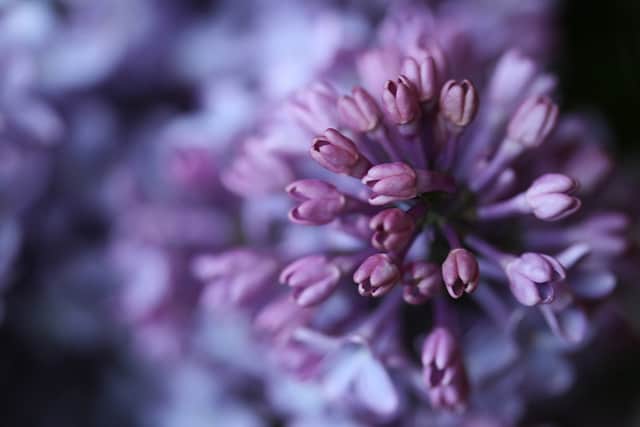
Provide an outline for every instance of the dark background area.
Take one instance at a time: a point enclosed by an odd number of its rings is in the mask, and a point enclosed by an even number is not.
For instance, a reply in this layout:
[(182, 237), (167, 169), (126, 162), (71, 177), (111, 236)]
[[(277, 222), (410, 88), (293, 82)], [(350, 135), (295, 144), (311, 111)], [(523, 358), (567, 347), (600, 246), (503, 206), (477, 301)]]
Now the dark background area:
[[(558, 23), (559, 35), (561, 43), (555, 67), (559, 73), (564, 110), (586, 109), (602, 114), (609, 127), (617, 160), (635, 177), (640, 158), (640, 47), (640, 0), (566, 0)], [(604, 360), (590, 360), (587, 354), (579, 365), (583, 373), (574, 386), (571, 393), (559, 402), (540, 402), (531, 408), (527, 423), (538, 426), (545, 421), (568, 427), (587, 426), (638, 427), (640, 423), (640, 344), (638, 338), (638, 307), (628, 307), (636, 321), (633, 327), (621, 321), (611, 325), (611, 336), (593, 343), (595, 350), (605, 352)], [(628, 189), (630, 199), (636, 196), (637, 187)]]
[(599, 111), (604, 115), (615, 137), (616, 146), (618, 157), (628, 161), (631, 155), (637, 158), (640, 153), (640, 138), (638, 133), (640, 106), (640, 2), (636, 0), (565, 0), (565, 6), (559, 24), (560, 36), (562, 43), (557, 64), (560, 75), (561, 89), (566, 108), (572, 109), (586, 107)]

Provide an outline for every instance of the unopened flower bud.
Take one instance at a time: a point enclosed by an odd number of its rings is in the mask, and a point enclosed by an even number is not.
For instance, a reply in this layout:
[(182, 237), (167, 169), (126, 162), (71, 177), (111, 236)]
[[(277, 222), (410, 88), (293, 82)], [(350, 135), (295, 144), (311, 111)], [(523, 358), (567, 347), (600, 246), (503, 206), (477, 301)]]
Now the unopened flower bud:
[(422, 304), (434, 296), (440, 291), (442, 284), (442, 278), (440, 268), (437, 264), (421, 261), (416, 261), (405, 266), (404, 271), (403, 299), (409, 304)]
[(452, 410), (459, 410), (464, 408), (468, 399), (469, 387), (467, 375), (456, 339), (449, 330), (443, 327), (438, 327), (429, 334), (424, 343), (421, 356), (423, 367), (423, 373), (432, 405), (437, 408)]
[(362, 179), (362, 182), (370, 188), (373, 193), (369, 199), (369, 203), (375, 205), (381, 205), (395, 201), (413, 199), (417, 194), (417, 175), (414, 169), (405, 163), (399, 162), (380, 164), (372, 167)]
[(381, 113), (373, 97), (363, 88), (357, 87), (352, 90), (352, 96), (346, 95), (339, 98), (337, 106), (341, 121), (352, 129), (359, 132), (369, 132), (377, 127), (381, 117)]
[(372, 239), (372, 245), (377, 249), (389, 252), (392, 251), (399, 251), (405, 248), (412, 239), (415, 228), (415, 221), (411, 215), (397, 208), (392, 208), (381, 211), (371, 219), (369, 226), (374, 232)]
[(402, 74), (412, 83), (416, 90), (417, 95), (419, 102), (429, 102), (437, 96), (438, 82), (438, 72), (436, 63), (434, 57), (429, 54), (420, 59), (416, 59), (412, 57), (405, 58), (402, 68)]
[(354, 273), (353, 279), (358, 285), (358, 291), (363, 296), (369, 296), (378, 297), (387, 293), (400, 279), (400, 272), (398, 268), (393, 262), (389, 256), (385, 254), (376, 254), (367, 258)]
[(494, 72), (490, 80), (488, 93), (491, 101), (499, 104), (507, 108), (523, 96), (536, 75), (536, 66), (534, 61), (523, 55), (518, 50), (510, 50), (501, 57), (498, 61)]
[(545, 174), (534, 181), (525, 194), (525, 199), (529, 207), (537, 218), (548, 221), (554, 221), (562, 219), (577, 211), (580, 207), (581, 203), (579, 199), (568, 195), (577, 189), (577, 184), (573, 179), (561, 174)]
[(543, 303), (549, 303), (553, 301), (555, 293), (554, 288), (554, 283), (563, 280), (566, 276), (565, 271), (561, 264), (554, 258), (545, 254), (533, 253), (524, 253), (523, 255), (510, 261), (506, 264), (505, 271), (509, 279), (511, 291), (517, 300), (524, 305), (531, 306)]
[(444, 84), (440, 94), (440, 109), (445, 120), (454, 126), (460, 128), (467, 126), (474, 118), (478, 108), (478, 98), (476, 89), (470, 81), (466, 80), (459, 82), (451, 80)]
[(442, 266), (442, 278), (451, 297), (458, 299), (465, 293), (471, 293), (476, 289), (479, 279), (479, 268), (478, 263), (474, 255), (464, 248), (456, 248), (449, 253)]
[(330, 184), (319, 180), (311, 179), (306, 179), (293, 182), (286, 188), (286, 192), (295, 200), (301, 202), (298, 206), (292, 209), (289, 213), (290, 220), (296, 223), (307, 225), (319, 225), (326, 224), (334, 220), (344, 209), (346, 205), (346, 197), (336, 189), (336, 187)]
[(311, 157), (324, 167), (332, 172), (362, 178), (370, 167), (371, 165), (369, 161), (361, 155), (352, 140), (351, 140), (335, 129), (330, 128), (325, 131), (323, 136), (319, 136), (313, 140), (310, 150)]
[(376, 165), (369, 169), (367, 173), (361, 181), (371, 189), (372, 193), (369, 199), (369, 203), (373, 205), (383, 205), (395, 201), (412, 199), (421, 193), (436, 191), (450, 192), (455, 190), (455, 182), (451, 176), (440, 172), (421, 170), (416, 170), (405, 163), (401, 162), (393, 162)]
[(418, 117), (420, 110), (416, 90), (413, 85), (405, 76), (401, 75), (397, 80), (388, 80), (385, 85), (382, 97), (383, 104), (391, 120), (396, 124), (406, 124), (412, 122)]

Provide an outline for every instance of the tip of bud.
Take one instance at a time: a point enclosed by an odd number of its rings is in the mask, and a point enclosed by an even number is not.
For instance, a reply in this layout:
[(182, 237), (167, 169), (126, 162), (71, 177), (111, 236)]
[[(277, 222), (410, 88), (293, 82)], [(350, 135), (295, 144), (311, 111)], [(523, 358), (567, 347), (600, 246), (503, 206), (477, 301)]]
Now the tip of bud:
[(440, 96), (440, 109), (445, 120), (451, 124), (459, 128), (468, 126), (475, 117), (478, 107), (478, 98), (477, 91), (471, 81), (465, 80), (458, 82), (451, 80), (444, 84)]
[(382, 98), (383, 104), (391, 120), (398, 125), (410, 123), (419, 116), (420, 111), (416, 89), (406, 76), (401, 75), (395, 80), (389, 80), (385, 83)]
[(456, 248), (451, 251), (445, 260), (442, 266), (442, 277), (448, 292), (452, 298), (458, 299), (465, 293), (472, 293), (476, 288), (479, 281), (479, 268), (478, 263), (474, 255), (466, 249), (460, 248)]

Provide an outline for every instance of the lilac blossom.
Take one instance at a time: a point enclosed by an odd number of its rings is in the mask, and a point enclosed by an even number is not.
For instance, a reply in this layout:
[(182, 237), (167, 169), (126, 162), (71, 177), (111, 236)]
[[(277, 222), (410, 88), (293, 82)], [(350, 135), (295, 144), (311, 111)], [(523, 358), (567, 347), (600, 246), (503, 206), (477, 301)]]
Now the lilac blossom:
[[(93, 346), (112, 324), (125, 330), (135, 360), (151, 373), (154, 393), (136, 388), (135, 404), (146, 424), (165, 426), (226, 424), (259, 427), (275, 423), (290, 426), (516, 426), (532, 398), (553, 398), (570, 388), (575, 373), (564, 354), (586, 344), (597, 332), (597, 308), (616, 289), (619, 263), (629, 246), (629, 218), (601, 197), (615, 163), (593, 139), (591, 119), (561, 114), (555, 102), (555, 77), (544, 71), (550, 49), (549, 2), (500, 0), (489, 11), (482, 1), (392, 2), (366, 1), (366, 15), (357, 0), (348, 8), (324, 2), (256, 2), (246, 11), (233, 1), (218, 1), (210, 11), (196, 12), (186, 3), (114, 0), (100, 4), (66, 1), (57, 6), (9, 1), (8, 13), (0, 18), (0, 271), (0, 293), (11, 280), (23, 238), (50, 259), (64, 252), (73, 217), (86, 217), (82, 206), (107, 222), (97, 256), (42, 271), (48, 282), (109, 283), (97, 314), (68, 296), (54, 298), (52, 317), (44, 309), (28, 314), (45, 332), (78, 345)], [(115, 105), (136, 96), (154, 101), (141, 112)], [(179, 91), (181, 107), (158, 101), (164, 89)], [(49, 186), (64, 195), (37, 204)], [(373, 14), (383, 17), (376, 30), (371, 23)], [(234, 22), (252, 23), (240, 32)]]
[[(284, 205), (269, 214), (266, 226), (278, 232), (265, 242), (276, 250), (267, 255), (281, 265), (281, 280), (294, 290), (289, 302), (265, 292), (266, 306), (256, 306), (259, 320), (281, 318), (268, 328), (260, 328), (273, 346), (272, 356), (300, 376), (331, 384), (332, 394), (364, 420), (409, 420), (400, 409), (411, 390), (419, 392), (433, 417), (453, 425), (516, 424), (529, 391), (517, 373), (534, 369), (534, 364), (564, 358), (560, 350), (587, 343), (591, 319), (580, 303), (592, 290), (593, 301), (605, 299), (612, 288), (613, 267), (601, 258), (589, 227), (599, 228), (613, 245), (625, 246), (615, 221), (592, 222), (610, 210), (596, 198), (607, 173), (584, 174), (592, 162), (600, 171), (611, 166), (600, 147), (586, 152), (583, 145), (567, 144), (566, 124), (576, 120), (587, 130), (591, 124), (587, 119), (562, 116), (554, 99), (555, 77), (545, 72), (540, 47), (504, 34), (485, 43), (482, 26), (456, 6), (431, 9), (412, 4), (391, 11), (381, 23), (376, 44), (358, 51), (352, 63), (341, 64), (352, 74), (330, 73), (298, 91), (266, 117), (267, 124), (238, 149), (221, 178), (227, 187), (249, 203), (258, 188), (261, 203), (275, 206), (284, 191), (294, 200), (287, 223)], [(434, 307), (434, 320), (424, 322), (425, 341), (420, 368), (409, 357), (417, 350), (401, 345), (403, 303)], [(492, 354), (501, 360), (493, 373), (472, 367), (474, 359), (489, 349), (466, 348), (474, 324), (488, 320), (504, 341)], [(474, 389), (494, 374), (503, 379), (496, 387), (496, 395), (518, 389), (512, 412), (497, 420), (485, 422), (487, 405)], [(542, 320), (547, 327), (533, 321), (535, 334), (544, 334), (557, 344), (549, 352), (519, 343), (517, 336), (530, 326), (529, 319)], [(366, 346), (370, 359), (350, 358), (336, 367), (334, 358), (353, 342)], [(251, 157), (274, 160), (239, 177), (235, 172)], [(369, 368), (376, 379), (370, 394), (365, 393), (358, 372)], [(472, 301), (487, 318), (468, 314), (458, 299)], [(513, 10), (507, 1), (492, 19), (508, 21)], [(570, 377), (561, 361), (557, 377), (565, 390)], [(392, 386), (399, 402), (383, 401)], [(587, 269), (595, 283), (584, 280)], [(279, 301), (278, 314), (269, 301)], [(563, 162), (554, 154), (563, 148)], [(339, 316), (334, 313), (336, 305), (344, 308)], [(427, 379), (419, 380), (421, 367)], [(289, 174), (289, 184), (279, 180)], [(587, 160), (578, 167), (576, 158)], [(537, 356), (523, 357), (529, 350)]]

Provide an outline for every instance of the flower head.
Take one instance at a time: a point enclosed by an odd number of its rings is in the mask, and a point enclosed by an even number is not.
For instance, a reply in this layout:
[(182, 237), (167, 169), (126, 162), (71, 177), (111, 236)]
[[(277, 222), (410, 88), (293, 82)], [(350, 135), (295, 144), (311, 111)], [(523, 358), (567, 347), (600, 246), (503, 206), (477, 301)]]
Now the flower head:
[[(322, 380), (337, 377), (332, 357), (346, 343), (363, 343), (380, 366), (378, 391), (390, 389), (395, 367), (411, 376), (417, 370), (406, 342), (427, 335), (422, 351), (423, 395), (436, 410), (459, 412), (478, 404), (470, 386), (522, 366), (516, 355), (529, 351), (501, 346), (488, 359), (500, 361), (494, 372), (472, 366), (474, 350), (466, 338), (492, 318), (495, 336), (513, 336), (533, 323), (519, 320), (541, 309), (548, 325), (534, 333), (550, 333), (563, 342), (586, 338), (589, 313), (581, 309), (578, 300), (592, 291), (595, 299), (603, 299), (612, 287), (609, 257), (597, 257), (593, 254), (620, 251), (625, 241), (615, 217), (602, 218), (597, 193), (609, 164), (599, 155), (565, 142), (567, 122), (552, 99), (556, 79), (544, 72), (544, 65), (514, 33), (498, 42), (477, 37), (483, 31), (469, 29), (474, 19), (451, 21), (430, 10), (414, 8), (394, 13), (382, 22), (378, 44), (354, 54), (352, 74), (347, 62), (322, 75), (326, 83), (312, 85), (294, 100), (296, 121), (273, 120), (272, 125), (285, 128), (286, 142), (262, 141), (262, 152), (279, 160), (268, 162), (274, 174), (264, 173), (243, 185), (277, 189), (258, 201), (236, 183), (227, 187), (245, 197), (245, 201), (284, 208), (281, 187), (264, 182), (292, 175), (285, 191), (294, 200), (288, 215), (271, 216), (267, 241), (282, 266), (280, 280), (291, 288), (294, 301), (306, 308), (304, 322), (293, 321), (283, 348), (290, 346), (323, 355), (324, 361), (309, 357)], [(355, 361), (340, 390), (355, 388), (351, 409), (373, 411), (380, 394), (364, 394)], [(592, 159), (598, 170), (591, 175), (578, 165), (583, 158)], [(354, 82), (344, 74), (361, 78), (348, 93), (333, 90)], [(598, 282), (585, 285), (584, 272), (588, 270)], [(532, 340), (513, 340), (509, 346), (532, 345)], [(405, 304), (431, 307), (417, 313)], [(472, 310), (458, 300), (469, 300), (480, 308)], [(404, 321), (416, 315), (422, 328)], [(399, 401), (388, 405), (395, 412), (403, 400), (401, 391)], [(254, 178), (251, 168), (244, 167), (244, 176)], [(579, 186), (583, 177), (589, 185)]]

